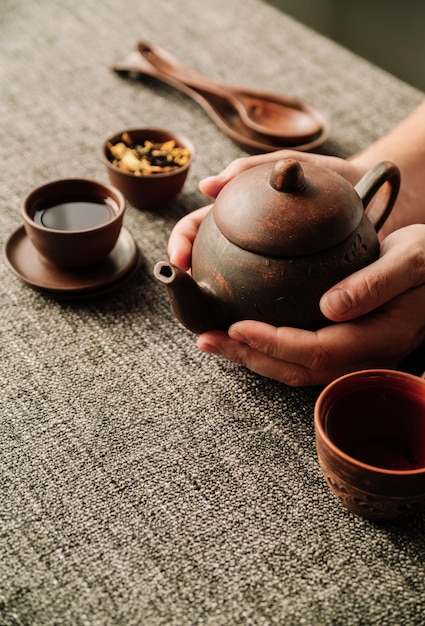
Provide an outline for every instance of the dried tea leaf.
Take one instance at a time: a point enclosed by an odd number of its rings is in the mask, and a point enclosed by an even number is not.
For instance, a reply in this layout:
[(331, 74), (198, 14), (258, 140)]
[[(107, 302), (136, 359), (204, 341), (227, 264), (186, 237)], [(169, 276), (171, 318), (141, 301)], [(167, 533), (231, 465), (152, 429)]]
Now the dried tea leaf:
[(139, 176), (168, 172), (181, 167), (187, 164), (190, 158), (190, 151), (186, 148), (176, 145), (175, 140), (171, 140), (161, 143), (155, 143), (146, 139), (143, 145), (137, 144), (133, 141), (128, 132), (121, 134), (120, 140), (115, 144), (108, 143), (107, 146), (109, 159), (116, 167)]

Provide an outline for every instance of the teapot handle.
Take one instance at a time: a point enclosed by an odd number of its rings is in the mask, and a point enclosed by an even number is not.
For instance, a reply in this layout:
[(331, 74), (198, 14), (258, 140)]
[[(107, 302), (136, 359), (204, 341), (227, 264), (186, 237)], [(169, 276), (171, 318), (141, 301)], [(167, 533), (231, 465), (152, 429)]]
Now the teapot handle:
[(385, 222), (393, 207), (397, 197), (400, 186), (400, 170), (396, 165), (388, 161), (377, 164), (363, 176), (354, 188), (359, 195), (362, 201), (365, 210), (372, 199), (382, 187), (382, 192), (378, 194), (373, 205), (366, 213), (377, 233)]

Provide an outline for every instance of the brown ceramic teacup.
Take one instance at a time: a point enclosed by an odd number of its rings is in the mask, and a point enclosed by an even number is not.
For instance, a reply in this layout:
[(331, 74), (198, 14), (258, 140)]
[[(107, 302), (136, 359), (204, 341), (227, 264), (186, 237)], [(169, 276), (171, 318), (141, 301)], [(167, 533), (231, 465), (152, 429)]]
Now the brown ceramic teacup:
[(315, 428), (318, 459), (327, 484), (341, 502), (351, 511), (365, 518), (378, 521), (388, 521), (408, 516), (425, 507), (425, 380), (413, 375), (397, 371), (376, 369), (360, 371), (343, 376), (329, 384), (320, 394), (315, 407)]
[(26, 232), (31, 242), (40, 254), (54, 264), (66, 268), (82, 268), (93, 265), (107, 257), (114, 247), (121, 231), (126, 202), (121, 192), (110, 185), (87, 179), (59, 179), (44, 184), (34, 189), (25, 196), (21, 208)]

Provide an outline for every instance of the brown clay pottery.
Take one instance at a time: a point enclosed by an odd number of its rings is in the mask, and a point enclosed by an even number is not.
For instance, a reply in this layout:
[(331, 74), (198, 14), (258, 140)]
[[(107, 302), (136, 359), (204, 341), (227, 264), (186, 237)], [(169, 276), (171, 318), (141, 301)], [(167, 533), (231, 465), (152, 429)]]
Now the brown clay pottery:
[(121, 61), (114, 64), (113, 69), (121, 75), (141, 74), (155, 78), (184, 93), (199, 105), (222, 131), (239, 146), (251, 153), (268, 152), (288, 147), (302, 151), (312, 150), (322, 144), (329, 137), (331, 124), (327, 117), (310, 104), (298, 98), (258, 90), (222, 84), (184, 65), (169, 52), (158, 46), (153, 46), (144, 42), (138, 42), (135, 49)]
[(31, 242), (41, 255), (60, 267), (74, 268), (90, 266), (104, 259), (114, 247), (121, 231), (126, 204), (125, 199), (119, 190), (109, 185), (89, 179), (59, 179), (40, 185), (25, 196), (21, 208), (26, 233)]
[[(401, 175), (395, 164), (383, 162), (371, 169), (354, 187), (338, 174), (311, 163), (301, 163), (293, 159), (285, 159), (272, 164), (264, 164), (245, 171), (225, 185), (200, 227), (193, 245), (191, 275), (166, 261), (161, 261), (154, 267), (154, 276), (167, 287), (174, 312), (184, 326), (196, 333), (214, 329), (225, 329), (238, 320), (253, 319), (279, 326), (285, 325), (313, 329), (328, 323), (319, 308), (319, 300), (324, 292), (346, 276), (374, 261), (380, 252), (377, 232), (387, 218), (397, 196)], [(367, 215), (364, 210), (373, 199)]]
[(388, 370), (365, 370), (346, 375), (334, 381), (322, 391), (315, 405), (315, 426), (317, 453), (321, 468), (329, 488), (348, 510), (365, 518), (376, 521), (390, 521), (409, 516), (425, 508), (425, 381), (421, 378), (405, 373)]
[(138, 51), (156, 68), (166, 76), (170, 77), (199, 92), (210, 101), (217, 103), (221, 102), (221, 106), (234, 109), (246, 126), (255, 132), (280, 138), (288, 144), (297, 144), (311, 140), (318, 136), (321, 132), (321, 126), (318, 120), (311, 115), (300, 106), (296, 107), (288, 98), (275, 94), (222, 84), (184, 65), (169, 52), (158, 46), (153, 46), (144, 42), (138, 42)]
[[(181, 191), (184, 185), (196, 152), (194, 146), (190, 140), (182, 135), (162, 128), (153, 128), (145, 127), (124, 129), (106, 139), (102, 146), (101, 156), (111, 184), (120, 190), (130, 204), (142, 210), (153, 210), (160, 209), (168, 205)], [(124, 143), (127, 144), (127, 155), (136, 161), (136, 169), (126, 164), (125, 168), (118, 166), (110, 148)], [(184, 160), (177, 166), (173, 161), (173, 153), (181, 153), (186, 152)], [(157, 156), (153, 157), (153, 163), (151, 168), (145, 171), (142, 163), (156, 153)], [(139, 155), (136, 160), (134, 154)], [(166, 155), (170, 160), (166, 162)]]

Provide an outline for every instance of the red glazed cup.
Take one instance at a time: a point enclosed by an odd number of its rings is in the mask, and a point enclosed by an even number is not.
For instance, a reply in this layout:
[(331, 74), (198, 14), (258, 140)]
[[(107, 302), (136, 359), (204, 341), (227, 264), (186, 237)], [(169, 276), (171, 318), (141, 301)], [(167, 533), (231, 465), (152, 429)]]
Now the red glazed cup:
[(343, 376), (329, 384), (322, 392), (316, 402), (314, 419), (318, 459), (327, 484), (343, 505), (352, 512), (370, 520), (387, 521), (405, 517), (415, 513), (425, 506), (425, 381), (421, 378), (397, 371), (376, 369), (360, 371)]

